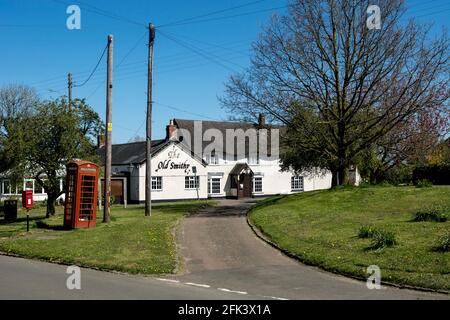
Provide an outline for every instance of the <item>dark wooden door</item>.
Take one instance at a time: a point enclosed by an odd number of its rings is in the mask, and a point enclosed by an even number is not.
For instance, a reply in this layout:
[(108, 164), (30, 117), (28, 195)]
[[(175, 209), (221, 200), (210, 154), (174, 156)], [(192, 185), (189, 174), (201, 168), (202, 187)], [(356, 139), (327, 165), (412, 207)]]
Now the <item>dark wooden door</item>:
[(121, 179), (112, 179), (111, 182), (111, 192), (114, 197), (114, 203), (117, 204), (123, 204), (124, 202), (124, 189), (123, 180)]
[(244, 191), (243, 193), (245, 198), (251, 197), (252, 195), (252, 179), (251, 175), (247, 174), (245, 175), (244, 184)]
[(252, 196), (252, 176), (248, 174), (241, 174), (239, 178), (238, 193), (238, 198), (248, 198)]

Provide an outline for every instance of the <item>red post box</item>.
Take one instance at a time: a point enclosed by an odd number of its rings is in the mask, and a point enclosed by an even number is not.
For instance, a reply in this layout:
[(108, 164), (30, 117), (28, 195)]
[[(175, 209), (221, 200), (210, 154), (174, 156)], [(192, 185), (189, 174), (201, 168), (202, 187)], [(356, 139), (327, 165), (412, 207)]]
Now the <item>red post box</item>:
[(23, 191), (22, 192), (22, 207), (28, 210), (33, 208), (33, 190), (25, 190)]
[(91, 162), (79, 160), (80, 161), (74, 161), (67, 164), (66, 183), (66, 192), (64, 216), (64, 226), (69, 229), (76, 228), (86, 228), (95, 227), (96, 225), (97, 195), (99, 168), (97, 164)]

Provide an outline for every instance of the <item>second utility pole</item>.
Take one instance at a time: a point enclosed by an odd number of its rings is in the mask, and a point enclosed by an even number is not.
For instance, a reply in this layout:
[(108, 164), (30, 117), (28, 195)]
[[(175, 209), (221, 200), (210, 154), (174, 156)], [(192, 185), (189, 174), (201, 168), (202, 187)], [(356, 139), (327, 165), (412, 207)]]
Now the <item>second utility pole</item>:
[(147, 100), (146, 129), (146, 176), (145, 199), (145, 216), (151, 216), (151, 160), (152, 120), (152, 82), (153, 60), (153, 48), (155, 36), (155, 30), (154, 26), (151, 22), (148, 27), (149, 29), (148, 58), (148, 77)]
[(68, 101), (69, 111), (71, 110), (72, 100), (72, 84), (73, 86), (72, 78), (72, 74), (70, 73), (68, 73)]
[(105, 145), (105, 169), (104, 202), (104, 208), (103, 223), (110, 223), (110, 210), (111, 188), (111, 166), (112, 144), (112, 89), (113, 85), (112, 82), (113, 60), (113, 36), (109, 34), (108, 38), (107, 69), (107, 89), (106, 112), (106, 122)]

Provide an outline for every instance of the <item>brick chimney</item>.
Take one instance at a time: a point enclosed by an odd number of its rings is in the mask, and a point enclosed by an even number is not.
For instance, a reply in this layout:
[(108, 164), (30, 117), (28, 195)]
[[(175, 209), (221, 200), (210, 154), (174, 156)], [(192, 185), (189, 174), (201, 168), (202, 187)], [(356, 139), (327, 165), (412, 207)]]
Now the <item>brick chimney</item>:
[(177, 138), (176, 135), (176, 131), (177, 129), (175, 125), (174, 126), (174, 121), (171, 119), (169, 123), (170, 124), (166, 126), (166, 139), (169, 140), (175, 140)]
[(258, 126), (261, 128), (265, 127), (265, 118), (264, 114), (260, 113), (258, 119)]

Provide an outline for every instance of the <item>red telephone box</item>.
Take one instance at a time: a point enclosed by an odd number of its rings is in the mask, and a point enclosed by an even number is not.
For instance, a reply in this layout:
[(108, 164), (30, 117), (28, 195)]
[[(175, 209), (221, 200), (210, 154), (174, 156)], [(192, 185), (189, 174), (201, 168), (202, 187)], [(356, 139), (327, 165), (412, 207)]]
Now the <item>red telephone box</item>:
[(66, 167), (67, 171), (66, 176), (66, 192), (64, 216), (64, 227), (69, 229), (78, 228), (88, 228), (96, 226), (96, 220), (97, 200), (99, 167), (96, 163), (79, 160), (68, 163)]
[(22, 207), (28, 210), (33, 208), (33, 191), (31, 190), (25, 190), (23, 191), (22, 192)]

